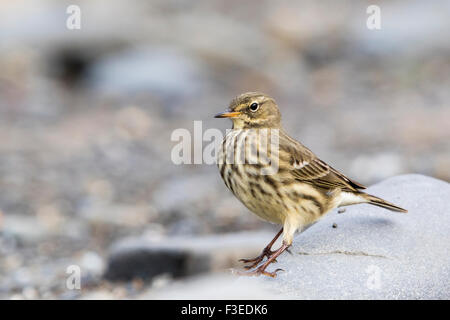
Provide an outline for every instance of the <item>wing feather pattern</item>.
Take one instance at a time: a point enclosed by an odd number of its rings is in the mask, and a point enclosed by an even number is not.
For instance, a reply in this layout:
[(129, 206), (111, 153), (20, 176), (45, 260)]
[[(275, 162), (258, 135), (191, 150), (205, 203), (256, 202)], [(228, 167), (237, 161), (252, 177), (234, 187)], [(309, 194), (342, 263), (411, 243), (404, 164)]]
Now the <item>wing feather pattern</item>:
[[(284, 134), (280, 135), (280, 146), (281, 152), (289, 154), (287, 156), (290, 160), (287, 168), (296, 179), (303, 182), (310, 183), (325, 189), (332, 189), (339, 188), (345, 191), (356, 191), (367, 188), (363, 185), (350, 179), (318, 158), (314, 153), (297, 141)], [(293, 148), (291, 147), (287, 150), (283, 150), (283, 146), (292, 146), (292, 142), (297, 147)], [(286, 139), (290, 141), (282, 141)]]

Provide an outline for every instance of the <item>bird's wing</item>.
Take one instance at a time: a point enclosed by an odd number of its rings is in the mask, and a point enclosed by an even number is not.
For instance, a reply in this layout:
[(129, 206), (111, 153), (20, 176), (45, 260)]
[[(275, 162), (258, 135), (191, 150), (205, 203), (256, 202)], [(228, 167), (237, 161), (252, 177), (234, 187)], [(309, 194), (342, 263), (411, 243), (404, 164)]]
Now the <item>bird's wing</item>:
[(327, 189), (342, 188), (340, 189), (351, 191), (356, 191), (359, 189), (365, 189), (365, 186), (357, 182), (353, 181), (315, 156), (313, 152), (296, 141), (294, 140), (296, 143), (296, 148), (288, 148), (291, 150), (286, 150), (289, 155), (290, 161), (288, 161), (288, 168), (295, 179), (308, 183), (312, 183), (317, 186)]

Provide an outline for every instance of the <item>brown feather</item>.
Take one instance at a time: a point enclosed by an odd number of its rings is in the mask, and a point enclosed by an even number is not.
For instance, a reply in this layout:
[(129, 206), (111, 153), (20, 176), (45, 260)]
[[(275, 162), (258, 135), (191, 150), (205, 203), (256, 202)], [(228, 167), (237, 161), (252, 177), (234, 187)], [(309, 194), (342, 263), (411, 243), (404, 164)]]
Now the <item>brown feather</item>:
[[(358, 191), (358, 189), (365, 189), (365, 186), (357, 182), (350, 179), (318, 158), (313, 152), (303, 145), (290, 137), (282, 130), (280, 130), (280, 150), (283, 150), (291, 155), (291, 163), (289, 163), (292, 174), (296, 179), (303, 182), (310, 183), (322, 188), (327, 189), (339, 188), (345, 191)], [(296, 163), (303, 165), (299, 167), (295, 166)]]

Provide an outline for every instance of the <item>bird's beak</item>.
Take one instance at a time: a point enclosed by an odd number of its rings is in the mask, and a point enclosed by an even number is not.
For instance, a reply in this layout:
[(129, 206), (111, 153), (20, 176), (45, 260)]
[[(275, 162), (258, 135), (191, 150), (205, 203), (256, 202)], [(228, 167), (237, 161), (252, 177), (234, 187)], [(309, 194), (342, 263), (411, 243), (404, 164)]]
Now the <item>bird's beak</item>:
[(215, 115), (214, 117), (217, 118), (233, 118), (238, 116), (242, 113), (240, 112), (231, 112), (225, 111), (227, 112), (223, 112)]

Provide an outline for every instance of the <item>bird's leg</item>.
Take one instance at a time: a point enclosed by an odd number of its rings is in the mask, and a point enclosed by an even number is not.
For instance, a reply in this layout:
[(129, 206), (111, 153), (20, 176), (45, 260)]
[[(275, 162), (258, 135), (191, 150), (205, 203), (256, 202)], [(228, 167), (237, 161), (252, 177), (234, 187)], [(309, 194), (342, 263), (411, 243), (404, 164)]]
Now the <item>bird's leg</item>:
[(262, 274), (268, 276), (273, 277), (273, 278), (277, 276), (277, 272), (279, 271), (283, 271), (284, 270), (279, 268), (272, 272), (270, 272), (266, 271), (266, 268), (280, 255), (290, 247), (290, 243), (289, 245), (287, 244), (283, 241), (283, 242), (282, 246), (271, 255), (266, 262), (259, 267), (254, 270), (249, 272), (241, 273), (239, 274), (251, 276), (256, 275), (258, 276)]
[[(258, 265), (266, 256), (268, 259), (276, 252), (271, 250), (271, 249), (273, 245), (282, 233), (283, 232), (283, 228), (281, 228), (281, 229), (272, 240), (263, 250), (260, 255), (252, 259), (240, 259), (239, 261), (243, 262), (244, 263), (251, 263), (251, 265), (245, 266), (246, 269), (250, 269)], [(275, 258), (272, 262), (276, 262)]]

